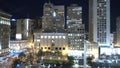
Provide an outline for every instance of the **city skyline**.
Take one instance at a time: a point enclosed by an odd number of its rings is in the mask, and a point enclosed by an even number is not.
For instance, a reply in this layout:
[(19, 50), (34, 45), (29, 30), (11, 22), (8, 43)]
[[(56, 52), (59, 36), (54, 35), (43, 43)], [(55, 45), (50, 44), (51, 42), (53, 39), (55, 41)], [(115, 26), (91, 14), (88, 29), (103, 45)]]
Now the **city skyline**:
[[(1, 0), (0, 3), (0, 9), (11, 14), (12, 16), (12, 18), (20, 18), (18, 19), (23, 18), (28, 18), (26, 17), (30, 18), (41, 17), (43, 14), (43, 4), (47, 2), (50, 2), (56, 5), (62, 5), (69, 6), (69, 5), (74, 3), (79, 5), (82, 6), (83, 10), (83, 16), (82, 14), (83, 19), (83, 23), (85, 23), (87, 31), (88, 31), (88, 22), (89, 24), (88, 19), (88, 0), (69, 0), (71, 1), (67, 0), (63, 1), (65, 0), (57, 0), (59, 1), (51, 0), (43, 0), (45, 1), (40, 0), (32, 1), (34, 0), (24, 1), (18, 1), (14, 0), (10, 1), (5, 0)], [(119, 15), (120, 16), (119, 4), (120, 2), (119, 0), (111, 0), (110, 9), (111, 9), (110, 12), (111, 10), (110, 14), (111, 13), (110, 17), (111, 15), (110, 21), (111, 19), (111, 32), (115, 31), (116, 30), (115, 26), (116, 28), (116, 19)]]
[(32, 67), (30, 68), (44, 67), (51, 68), (49, 67), (72, 68), (77, 67), (92, 68), (100, 68), (104, 67), (106, 68), (111, 67), (113, 68), (120, 67), (120, 42), (120, 14), (119, 5), (120, 1), (116, 0), (117, 1), (109, 0), (57, 0), (59, 1), (51, 0), (37, 0), (21, 1), (11, 0), (13, 1), (5, 0), (1, 0), (0, 3), (0, 32), (1, 30), (0, 37), (0, 64), (2, 68), (9, 68), (7, 67), (13, 68), (20, 67), (18, 68), (25, 67)]

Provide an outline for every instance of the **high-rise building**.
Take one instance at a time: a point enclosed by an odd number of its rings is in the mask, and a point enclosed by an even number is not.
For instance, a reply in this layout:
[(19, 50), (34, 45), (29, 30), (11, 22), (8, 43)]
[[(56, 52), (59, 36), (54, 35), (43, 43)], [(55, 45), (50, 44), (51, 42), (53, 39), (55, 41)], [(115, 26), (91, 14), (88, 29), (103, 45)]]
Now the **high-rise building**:
[(15, 40), (16, 38), (16, 26), (17, 28), (16, 23), (16, 19), (11, 19), (10, 24), (11, 22), (11, 26), (10, 30), (11, 28), (10, 36), (10, 40)]
[[(23, 50), (26, 48), (28, 48), (30, 43), (33, 42), (33, 34), (32, 36), (33, 30), (33, 25), (34, 21), (35, 20), (26, 18), (24, 19), (11, 19), (11, 27), (12, 25), (11, 30), (11, 38), (10, 45), (11, 53), (12, 51), (15, 52), (13, 51), (17, 52), (15, 53), (19, 52), (19, 50), (25, 51)], [(16, 50), (18, 51), (14, 51)], [(16, 48), (15, 47), (16, 45)]]
[(32, 28), (33, 20), (31, 19), (17, 19), (16, 22), (16, 35), (20, 35), (19, 36), (21, 35), (21, 39), (26, 40), (27, 40), (29, 36), (30, 36), (32, 32)]
[(119, 16), (116, 20), (116, 46), (119, 46), (120, 48), (120, 18)]
[(84, 48), (85, 34), (85, 27), (83, 23), (82, 25), (82, 7), (79, 6), (75, 4), (72, 5), (68, 7), (67, 8), (67, 25), (68, 39), (69, 50), (70, 50), (72, 51), (68, 54), (70, 55), (78, 57), (82, 56), (82, 55)]
[(41, 29), (42, 27), (42, 18), (40, 16), (39, 18), (35, 18), (34, 20), (34, 24), (32, 26), (35, 32), (36, 29), (37, 30)]
[(50, 3), (45, 3), (43, 9), (42, 24), (42, 31), (38, 32), (34, 32), (34, 46), (35, 44), (34, 48), (36, 48), (35, 51), (35, 52), (39, 50), (40, 48), (42, 51), (46, 51), (54, 53), (59, 52), (60, 52), (59, 57), (58, 55), (54, 57), (54, 56), (50, 54), (46, 56), (43, 56), (43, 59), (50, 59), (63, 60), (67, 60), (67, 56), (66, 58), (68, 47), (68, 40), (67, 33), (65, 33), (64, 26), (65, 23), (63, 22), (65, 21), (64, 18), (65, 18), (64, 15), (65, 9), (64, 11), (64, 6), (60, 5), (57, 5), (57, 6)]
[[(43, 7), (43, 11), (42, 22), (42, 29), (46, 30), (44, 29), (48, 30), (47, 29), (51, 30), (52, 24), (52, 22), (51, 17), (52, 19), (51, 15), (53, 11), (53, 4), (49, 3), (45, 3)], [(48, 24), (48, 22), (49, 22), (49, 23)]]
[(106, 46), (104, 47), (109, 46), (110, 46), (110, 0), (89, 0), (89, 40), (94, 42), (98, 43), (99, 46), (103, 47)]
[[(67, 22), (70, 20), (77, 21), (78, 23), (82, 23), (82, 7), (77, 5), (78, 4), (73, 4), (68, 7), (67, 8)], [(69, 25), (69, 23), (66, 24)]]
[(56, 29), (56, 31), (61, 31), (62, 30), (63, 31), (65, 27), (65, 14), (64, 16), (65, 12), (65, 9), (63, 5), (57, 5), (59, 6), (54, 6), (53, 19), (54, 24), (53, 22), (54, 27), (53, 25), (54, 29)]
[(0, 11), (0, 55), (3, 54), (4, 54), (9, 52), (9, 48), (10, 34), (10, 19), (11, 15), (2, 11)]
[(44, 7), (43, 11), (42, 24), (42, 29), (43, 27), (44, 31), (48, 31), (51, 32), (49, 31), (55, 32), (64, 30), (64, 26), (65, 22), (64, 23), (65, 19), (64, 21), (65, 16), (64, 18), (64, 13), (65, 9), (64, 11), (64, 6), (61, 5), (57, 6), (52, 5), (54, 4), (49, 3), (45, 3), (43, 9)]

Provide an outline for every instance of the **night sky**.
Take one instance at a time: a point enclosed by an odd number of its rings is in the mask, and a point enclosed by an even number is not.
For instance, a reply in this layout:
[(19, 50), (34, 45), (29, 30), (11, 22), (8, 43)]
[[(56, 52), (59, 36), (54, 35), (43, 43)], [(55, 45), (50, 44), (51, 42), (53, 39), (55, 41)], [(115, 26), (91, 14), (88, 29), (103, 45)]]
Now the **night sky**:
[[(83, 18), (83, 23), (87, 24), (86, 25), (87, 28), (88, 26), (88, 0), (0, 0), (0, 10), (2, 10), (6, 12), (11, 14), (12, 16), (12, 18), (32, 18), (41, 17), (42, 15), (43, 4), (46, 2), (50, 2), (49, 1), (54, 4), (57, 5), (62, 5), (69, 6), (69, 5), (74, 3), (79, 5), (82, 6), (83, 10), (83, 16), (82, 14)], [(116, 21), (116, 17), (120, 16), (120, 0), (111, 0), (111, 32), (115, 31), (116, 23), (115, 25)], [(88, 31), (88, 28), (87, 29)]]

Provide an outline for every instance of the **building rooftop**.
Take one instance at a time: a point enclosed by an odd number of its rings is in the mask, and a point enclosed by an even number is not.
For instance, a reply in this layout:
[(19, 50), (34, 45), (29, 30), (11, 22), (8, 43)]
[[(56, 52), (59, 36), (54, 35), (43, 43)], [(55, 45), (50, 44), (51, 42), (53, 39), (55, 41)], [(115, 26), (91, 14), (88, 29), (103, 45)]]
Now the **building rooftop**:
[(13, 16), (8, 13), (1, 10), (0, 11), (0, 16), (8, 18), (11, 18), (9, 17)]

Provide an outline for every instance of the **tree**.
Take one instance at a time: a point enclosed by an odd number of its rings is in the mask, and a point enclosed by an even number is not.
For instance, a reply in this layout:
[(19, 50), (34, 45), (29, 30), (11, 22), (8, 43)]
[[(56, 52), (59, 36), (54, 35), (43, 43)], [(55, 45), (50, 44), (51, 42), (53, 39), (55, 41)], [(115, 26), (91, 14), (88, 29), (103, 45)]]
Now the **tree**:
[(87, 64), (91, 66), (92, 66), (93, 62), (92, 61), (94, 58), (93, 54), (92, 56), (87, 57)]
[(37, 54), (38, 58), (39, 57), (43, 55), (43, 52), (40, 48)]
[(74, 61), (74, 57), (70, 56), (68, 56), (68, 64), (73, 64), (74, 63), (73, 59)]
[(26, 56), (23, 52), (21, 53), (20, 53), (18, 57), (26, 57)]
[(32, 65), (32, 61), (34, 60), (34, 57), (32, 53), (29, 53), (27, 56), (27, 62), (30, 62)]
[(21, 61), (25, 60), (26, 56), (23, 52), (21, 53), (20, 53), (18, 57)]
[(17, 66), (17, 64), (21, 64), (21, 63), (20, 59), (17, 59), (17, 58), (13, 60), (12, 68), (16, 68)]

